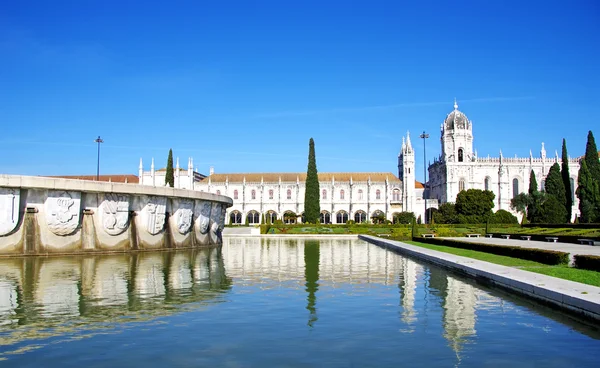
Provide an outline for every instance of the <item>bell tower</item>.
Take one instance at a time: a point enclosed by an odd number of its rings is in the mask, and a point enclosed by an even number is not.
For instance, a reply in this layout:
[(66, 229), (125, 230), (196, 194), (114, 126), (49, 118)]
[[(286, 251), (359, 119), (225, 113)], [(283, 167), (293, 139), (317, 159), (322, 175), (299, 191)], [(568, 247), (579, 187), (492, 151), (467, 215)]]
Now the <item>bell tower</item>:
[(465, 114), (458, 110), (458, 105), (455, 99), (454, 106), (454, 110), (448, 114), (442, 126), (441, 138), (442, 158), (443, 162), (469, 162), (474, 160), (472, 125), (472, 123)]

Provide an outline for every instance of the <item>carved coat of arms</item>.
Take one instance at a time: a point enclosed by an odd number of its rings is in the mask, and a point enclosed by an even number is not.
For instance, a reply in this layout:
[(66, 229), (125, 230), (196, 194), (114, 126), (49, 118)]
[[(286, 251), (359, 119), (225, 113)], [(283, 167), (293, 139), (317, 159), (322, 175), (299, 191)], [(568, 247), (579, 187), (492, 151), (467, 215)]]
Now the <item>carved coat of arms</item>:
[(150, 196), (146, 205), (142, 211), (142, 221), (146, 226), (148, 232), (153, 235), (157, 234), (163, 230), (166, 216), (166, 197)]
[(11, 188), (0, 188), (0, 236), (5, 235), (13, 231), (18, 223), (19, 219), (20, 190)]
[(218, 244), (220, 239), (220, 232), (221, 232), (220, 228), (221, 208), (221, 204), (212, 202), (212, 205), (210, 217), (210, 239), (213, 244)]
[(79, 192), (57, 191), (49, 191), (48, 196), (45, 202), (45, 215), (48, 228), (55, 234), (63, 236), (73, 233), (77, 228), (79, 224), (81, 198), (81, 194)]
[(107, 193), (104, 198), (104, 199), (99, 208), (99, 218), (106, 233), (110, 235), (118, 235), (124, 232), (128, 228), (129, 212), (129, 197), (126, 195), (111, 193)]
[(190, 229), (192, 224), (193, 216), (193, 202), (189, 200), (181, 202), (179, 207), (176, 211), (174, 215), (178, 231), (182, 234), (186, 234)]
[(211, 203), (207, 201), (200, 201), (196, 207), (196, 218), (197, 218), (196, 222), (197, 230), (202, 234), (206, 234), (209, 229), (211, 209)]

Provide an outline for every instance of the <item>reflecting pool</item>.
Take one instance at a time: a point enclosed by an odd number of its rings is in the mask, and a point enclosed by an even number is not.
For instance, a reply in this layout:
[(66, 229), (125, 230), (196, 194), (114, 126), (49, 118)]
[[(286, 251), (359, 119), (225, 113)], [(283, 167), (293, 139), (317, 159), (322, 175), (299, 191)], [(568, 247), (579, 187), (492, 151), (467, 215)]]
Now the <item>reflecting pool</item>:
[(80, 257), (22, 258), (0, 259), (0, 366), (158, 366), (306, 367), (311, 366), (343, 367), (352, 366), (504, 367), (568, 367), (597, 366), (597, 352), (600, 347), (598, 327), (572, 318), (524, 299), (486, 288), (436, 267), (418, 262), (356, 239), (326, 238), (320, 240), (269, 238), (225, 238), (222, 249), (211, 249)]

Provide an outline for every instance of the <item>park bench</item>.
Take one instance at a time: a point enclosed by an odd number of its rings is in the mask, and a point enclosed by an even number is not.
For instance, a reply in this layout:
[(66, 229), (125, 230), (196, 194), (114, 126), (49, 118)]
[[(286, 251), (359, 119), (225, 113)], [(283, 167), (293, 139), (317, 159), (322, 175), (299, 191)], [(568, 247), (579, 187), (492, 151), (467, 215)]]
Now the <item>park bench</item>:
[(528, 242), (531, 238), (531, 236), (530, 235), (523, 235), (519, 237), (523, 240), (527, 240)]
[(557, 242), (558, 238), (559, 237), (545, 237), (546, 241), (549, 242)]
[(428, 234), (421, 234), (423, 238), (431, 238), (435, 237), (435, 234), (431, 233), (426, 233)]
[(488, 238), (493, 238), (493, 234), (485, 234), (485, 237)]
[(594, 246), (596, 245), (600, 245), (600, 241), (598, 241), (591, 239), (579, 239), (577, 240), (581, 243), (579, 244), (585, 244)]
[(479, 238), (480, 236), (480, 234), (466, 234), (467, 237), (472, 238), (470, 237), (475, 237)]
[(510, 235), (508, 234), (501, 234), (503, 235), (499, 235), (504, 239), (509, 239), (510, 237)]

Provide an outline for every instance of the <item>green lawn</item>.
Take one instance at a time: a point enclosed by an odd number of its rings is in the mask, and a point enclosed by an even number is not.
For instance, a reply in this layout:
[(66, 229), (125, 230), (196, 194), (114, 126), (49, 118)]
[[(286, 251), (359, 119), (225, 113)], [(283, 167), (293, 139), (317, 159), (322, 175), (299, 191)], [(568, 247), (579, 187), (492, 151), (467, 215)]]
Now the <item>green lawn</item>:
[(404, 241), (405, 243), (429, 249), (466, 257), (484, 261), (505, 266), (513, 267), (532, 272), (538, 273), (563, 279), (582, 283), (600, 287), (600, 272), (571, 268), (565, 265), (559, 266), (553, 266), (527, 260), (502, 256), (476, 251), (450, 247), (444, 246), (434, 245), (411, 241)]

